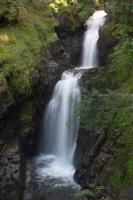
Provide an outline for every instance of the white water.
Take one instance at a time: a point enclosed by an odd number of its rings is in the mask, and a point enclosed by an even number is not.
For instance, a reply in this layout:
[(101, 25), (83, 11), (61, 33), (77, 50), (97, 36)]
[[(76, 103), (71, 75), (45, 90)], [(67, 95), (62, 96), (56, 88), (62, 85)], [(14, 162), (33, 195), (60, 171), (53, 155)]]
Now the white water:
[(50, 101), (46, 111), (45, 119), (45, 123), (46, 141), (47, 141), (46, 148), (46, 152), (55, 155), (60, 163), (65, 166), (69, 164), (68, 163), (72, 164), (73, 156), (75, 148), (75, 141), (76, 133), (78, 129), (78, 119), (75, 115), (75, 107), (78, 102), (79, 102), (80, 98), (80, 90), (78, 84), (78, 77), (73, 75), (73, 73), (67, 71), (62, 74), (62, 77), (60, 81), (56, 84), (53, 95), (52, 99)]
[(44, 170), (47, 174), (48, 175), (52, 174), (54, 176), (64, 176), (71, 175), (73, 172), (73, 158), (75, 150), (76, 144), (76, 137), (78, 129), (79, 119), (75, 115), (75, 110), (76, 106), (80, 100), (80, 89), (78, 83), (79, 76), (74, 76), (73, 73), (66, 71), (67, 72), (63, 72), (61, 80), (57, 82), (56, 86), (55, 86), (52, 98), (49, 103), (47, 107), (44, 120), (45, 122), (44, 126), (45, 136), (45, 150), (46, 154), (51, 155), (53, 155), (48, 159), (52, 160), (52, 166), (50, 161), (48, 165), (48, 166)]
[(108, 14), (104, 11), (102, 10), (98, 10), (100, 11), (97, 11), (87, 20), (85, 24), (87, 25), (87, 31), (85, 32), (84, 39), (83, 47), (82, 64), (82, 68), (86, 69), (91, 68), (98, 66), (98, 53), (97, 42), (99, 38), (99, 31), (100, 27), (104, 24), (105, 20), (105, 16)]
[(61, 178), (68, 181), (73, 181), (72, 177), (74, 172), (73, 159), (76, 146), (77, 133), (79, 125), (79, 118), (80, 117), (76, 116), (75, 110), (80, 100), (80, 95), (79, 80), (82, 74), (82, 70), (85, 69), (92, 68), (98, 65), (97, 52), (97, 42), (99, 37), (98, 33), (100, 26), (102, 26), (105, 20), (105, 16), (108, 15), (103, 11), (97, 11), (86, 21), (87, 27), (87, 32), (86, 30), (83, 46), (83, 59), (82, 66), (77, 69), (81, 72), (76, 73), (68, 71), (63, 72), (61, 80), (57, 82), (53, 93), (52, 98), (49, 103), (46, 110), (44, 120), (44, 130), (45, 136), (44, 147), (46, 155), (43, 155), (38, 159), (46, 163), (44, 168), (44, 166), (37, 169), (37, 173), (43, 176), (48, 177)]

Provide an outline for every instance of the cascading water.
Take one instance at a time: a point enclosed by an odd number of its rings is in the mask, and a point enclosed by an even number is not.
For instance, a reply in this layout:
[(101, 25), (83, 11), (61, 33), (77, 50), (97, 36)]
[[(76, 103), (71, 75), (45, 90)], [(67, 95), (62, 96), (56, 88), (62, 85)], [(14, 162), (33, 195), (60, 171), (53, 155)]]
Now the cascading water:
[[(87, 30), (85, 33), (83, 47), (82, 64), (82, 68), (87, 68), (85, 69), (92, 68), (98, 66), (98, 51), (97, 42), (99, 38), (99, 31), (100, 27), (104, 24), (105, 20), (105, 16), (108, 14), (104, 11), (102, 10), (98, 10), (100, 11), (96, 11), (86, 22)], [(81, 67), (80, 68), (81, 70)]]
[(56, 85), (54, 91), (53, 96), (49, 103), (46, 111), (45, 120), (45, 131), (46, 135), (45, 140), (47, 143), (45, 144), (47, 153), (55, 155), (58, 159), (58, 162), (63, 165), (66, 166), (73, 163), (73, 158), (75, 147), (76, 137), (78, 129), (78, 126), (79, 122), (78, 117), (75, 116), (75, 108), (77, 104), (80, 100), (80, 89), (78, 83), (79, 76), (78, 75), (74, 76), (73, 73), (67, 71), (62, 74), (62, 78)]
[(72, 181), (72, 176), (74, 172), (73, 161), (74, 154), (76, 146), (76, 139), (79, 123), (79, 117), (75, 113), (75, 109), (78, 104), (80, 100), (80, 89), (78, 83), (80, 77), (80, 73), (74, 75), (73, 72), (66, 71), (63, 72), (61, 80), (57, 82), (51, 99), (46, 109), (44, 120), (44, 132), (45, 136), (44, 138), (45, 142), (44, 147), (44, 151), (47, 156), (42, 156), (42, 157), (48, 165), (42, 169), (38, 171), (45, 176), (54, 177), (58, 177), (66, 178)]
[[(73, 180), (74, 169), (73, 160), (76, 145), (77, 133), (79, 125), (79, 117), (76, 115), (75, 110), (80, 100), (80, 94), (79, 81), (85, 69), (96, 67), (98, 65), (97, 52), (97, 43), (99, 36), (99, 28), (104, 24), (106, 14), (103, 10), (99, 10), (94, 13), (86, 22), (87, 28), (84, 39), (83, 48), (83, 59), (81, 67), (76, 68), (72, 71), (67, 71), (63, 72), (61, 80), (57, 82), (53, 93), (52, 98), (47, 106), (44, 118), (44, 126), (43, 130), (45, 135), (43, 143), (44, 149), (43, 147), (44, 154), (43, 154), (35, 159), (32, 175), (34, 178), (38, 179), (41, 177), (43, 187), (42, 188), (48, 192), (44, 192), (49, 195), (54, 193), (54, 197), (52, 196), (47, 199), (65, 199), (63, 191), (63, 184), (65, 183), (64, 191), (68, 190), (67, 195), (71, 189), (68, 186), (66, 190), (66, 185), (73, 186), (77, 184)], [(58, 190), (58, 198), (56, 198), (55, 194)], [(58, 189), (53, 190), (57, 185)], [(46, 179), (42, 180), (42, 177)], [(68, 199), (68, 196), (65, 198)], [(59, 186), (61, 186), (61, 190)]]
[(45, 153), (49, 155), (53, 155), (51, 159), (53, 159), (48, 166), (46, 173), (53, 176), (53, 171), (55, 176), (64, 176), (73, 174), (73, 158), (75, 150), (78, 127), (79, 121), (78, 117), (75, 114), (75, 107), (80, 100), (80, 89), (78, 84), (78, 80), (79, 80), (82, 74), (82, 69), (92, 68), (98, 65), (97, 52), (97, 43), (99, 36), (99, 29), (103, 24), (105, 20), (105, 16), (107, 15), (104, 10), (99, 10), (94, 13), (86, 22), (87, 28), (84, 39), (83, 48), (83, 59), (82, 66), (78, 68), (77, 73), (67, 71), (62, 73), (62, 79), (56, 84), (52, 98), (48, 104), (44, 120), (45, 143), (44, 144), (45, 149)]

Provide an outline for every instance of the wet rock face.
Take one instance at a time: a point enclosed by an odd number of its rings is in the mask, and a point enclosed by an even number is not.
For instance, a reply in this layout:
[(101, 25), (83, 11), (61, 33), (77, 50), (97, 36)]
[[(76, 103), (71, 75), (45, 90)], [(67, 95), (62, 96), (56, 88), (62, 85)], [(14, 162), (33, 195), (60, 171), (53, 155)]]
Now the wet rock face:
[(77, 146), (76, 155), (77, 159), (76, 166), (77, 164), (76, 171), (74, 177), (74, 178), (82, 187), (86, 187), (91, 180), (92, 179), (94, 179), (94, 172), (90, 173), (90, 170), (92, 170), (95, 158), (96, 158), (99, 153), (100, 150), (106, 139), (105, 133), (103, 132), (96, 132), (92, 133), (91, 131), (87, 131), (83, 129), (80, 129), (79, 132), (79, 136), (77, 142)]
[(39, 124), (41, 120), (45, 106), (50, 97), (52, 89), (57, 81), (60, 77), (62, 72), (70, 66), (69, 57), (64, 48), (61, 41), (57, 41), (56, 43), (49, 48), (45, 54), (42, 59), (42, 63), (38, 66), (31, 78), (33, 83), (32, 87), (32, 91), (27, 96), (19, 95), (14, 100), (12, 97), (9, 90), (6, 80), (0, 80), (1, 87), (0, 94), (0, 102), (2, 102), (0, 109), (0, 200), (16, 200), (21, 199), (24, 187), (25, 187), (26, 158), (34, 154), (36, 149), (35, 146), (39, 133)]
[(120, 144), (121, 139), (121, 135), (119, 131), (115, 130), (111, 137), (107, 137), (106, 133), (103, 131), (96, 132), (91, 130), (89, 131), (85, 131), (84, 129), (80, 129), (77, 144), (77, 153), (76, 151), (77, 160), (76, 165), (77, 163), (76, 170), (76, 171), (74, 175), (74, 179), (83, 187), (81, 188), (89, 188), (91, 184), (98, 185), (104, 185), (104, 191), (103, 195), (109, 197), (108, 199), (112, 199), (113, 198), (109, 196), (112, 195), (110, 186), (108, 184), (108, 176), (112, 173), (113, 169), (114, 168), (110, 166), (113, 166), (114, 156)]
[(133, 186), (129, 186), (127, 187), (123, 187), (123, 189), (119, 195), (119, 199), (122, 200), (132, 200), (133, 198)]
[(0, 77), (0, 118), (2, 118), (2, 115), (6, 113), (7, 111), (8, 113), (8, 109), (14, 102), (13, 96), (12, 96), (8, 87), (8, 86), (7, 82), (5, 78)]
[(66, 49), (63, 44), (62, 40), (58, 40), (55, 44), (51, 46), (48, 52), (47, 50), (47, 52), (43, 59), (43, 62), (45, 65), (42, 66), (43, 70), (44, 68), (45, 79), (46, 81), (47, 79), (49, 85), (53, 88), (57, 80), (59, 80), (62, 72), (66, 69), (70, 68), (71, 64), (70, 63), (70, 56), (67, 52)]
[[(79, 21), (76, 27), (72, 26), (74, 29), (75, 30), (71, 30), (71, 27), (72, 23), (65, 19), (65, 16), (57, 16), (57, 19), (59, 19), (60, 25), (57, 29), (56, 31), (57, 31), (58, 36), (62, 42), (63, 45), (67, 54), (68, 54), (70, 63), (71, 63), (71, 67), (73, 67), (81, 65), (82, 59), (82, 47), (84, 36), (85, 28), (83, 24)], [(77, 23), (77, 18), (76, 21)]]
[(111, 21), (109, 20), (111, 19), (107, 19), (107, 20), (104, 26), (102, 27), (101, 28), (99, 32), (99, 39), (98, 43), (99, 53), (99, 57), (100, 65), (104, 65), (107, 64), (108, 59), (108, 55), (112, 52), (112, 48), (116, 45), (117, 41), (115, 37), (112, 35), (114, 34), (112, 34), (115, 28)]
[(17, 111), (16, 113), (12, 112), (11, 116), (6, 116), (0, 120), (0, 199), (4, 200), (8, 200), (17, 199), (19, 195), (20, 183), (19, 179), (20, 159), (20, 151), (18, 133), (18, 121), (17, 116), (18, 118)]
[(70, 35), (66, 37), (62, 38), (62, 42), (64, 47), (65, 47), (66, 51), (68, 54), (70, 58), (70, 62), (72, 66), (73, 67), (81, 65), (82, 59), (82, 50), (83, 38), (84, 40), (83, 34), (85, 29), (81, 27), (82, 28), (73, 35)]
[(0, 142), (0, 199), (4, 200), (9, 199), (9, 200), (16, 199), (18, 198), (19, 194), (19, 165), (20, 161), (19, 154), (19, 144), (16, 142), (8, 143), (1, 139)]

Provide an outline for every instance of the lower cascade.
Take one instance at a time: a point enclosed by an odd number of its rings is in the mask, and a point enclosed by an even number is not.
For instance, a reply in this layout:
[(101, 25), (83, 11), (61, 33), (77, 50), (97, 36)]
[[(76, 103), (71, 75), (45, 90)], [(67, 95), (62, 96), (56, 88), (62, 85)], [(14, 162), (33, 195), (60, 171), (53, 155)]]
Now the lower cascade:
[[(85, 69), (92, 68), (98, 66), (98, 60), (97, 43), (99, 36), (99, 28), (103, 25), (105, 20), (106, 12), (102, 10), (98, 10), (86, 21), (87, 31), (85, 32), (83, 46), (82, 65), (77, 68), (63, 72), (62, 75), (61, 80), (59, 80), (55, 86), (53, 94), (51, 100), (50, 100), (46, 109), (43, 124), (43, 130), (44, 136), (42, 141), (43, 145), (42, 153), (35, 161), (35, 170), (36, 178), (43, 177), (45, 178), (45, 185), (43, 186), (44, 190), (47, 188), (59, 186), (63, 187), (63, 184), (67, 185), (71, 185), (76, 188), (78, 188), (76, 184), (73, 179), (73, 175), (75, 170), (74, 165), (74, 156), (76, 145), (77, 136), (79, 125), (79, 118), (76, 113), (76, 109), (80, 100), (80, 92), (79, 81)], [(63, 197), (59, 197), (56, 199), (65, 199), (64, 195)], [(51, 196), (49, 199), (53, 199)]]
[(55, 86), (52, 98), (49, 103), (47, 107), (44, 119), (44, 131), (45, 135), (44, 140), (45, 140), (44, 149), (45, 154), (47, 154), (46, 158), (49, 160), (47, 168), (48, 169), (44, 168), (44, 174), (46, 175), (58, 177), (64, 177), (68, 176), (72, 177), (73, 172), (74, 174), (73, 160), (76, 144), (76, 138), (78, 129), (79, 119), (75, 114), (75, 109), (80, 100), (80, 89), (78, 83), (78, 81), (80, 77), (77, 73), (75, 76), (72, 72), (66, 71), (67, 72), (63, 72), (61, 80), (57, 82), (56, 86)]
[(68, 71), (62, 73), (62, 78), (56, 85), (54, 91), (53, 96), (49, 103), (46, 111), (45, 120), (45, 129), (46, 135), (45, 139), (46, 143), (46, 153), (55, 155), (58, 160), (59, 163), (64, 167), (68, 165), (72, 165), (76, 142), (76, 137), (78, 129), (79, 119), (75, 115), (75, 108), (77, 104), (80, 100), (80, 89), (78, 83), (78, 81), (79, 77)]

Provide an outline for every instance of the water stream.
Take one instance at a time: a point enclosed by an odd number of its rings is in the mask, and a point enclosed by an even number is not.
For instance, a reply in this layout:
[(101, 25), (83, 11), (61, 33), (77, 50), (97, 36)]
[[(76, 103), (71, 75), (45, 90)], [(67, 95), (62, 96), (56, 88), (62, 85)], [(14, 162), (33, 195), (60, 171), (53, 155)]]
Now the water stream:
[(44, 137), (43, 145), (42, 154), (30, 162), (27, 173), (28, 173), (29, 180), (27, 180), (27, 185), (28, 191), (25, 192), (24, 200), (41, 200), (45, 199), (50, 200), (56, 199), (61, 200), (69, 200), (75, 198), (71, 195), (79, 190), (79, 186), (75, 183), (73, 179), (73, 175), (75, 170), (73, 161), (74, 159), (74, 154), (76, 146), (76, 142), (79, 125), (79, 118), (76, 114), (76, 108), (80, 100), (80, 92), (79, 81), (85, 68), (86, 69), (92, 68), (98, 66), (97, 46), (97, 42), (99, 37), (99, 28), (104, 24), (106, 13), (102, 10), (98, 10), (86, 21), (87, 29), (84, 36), (83, 48), (82, 65), (78, 68), (76, 68), (72, 71), (67, 71), (63, 72), (61, 79), (55, 86), (52, 97), (45, 111), (43, 127)]

